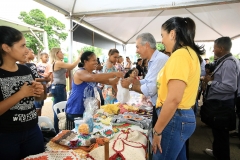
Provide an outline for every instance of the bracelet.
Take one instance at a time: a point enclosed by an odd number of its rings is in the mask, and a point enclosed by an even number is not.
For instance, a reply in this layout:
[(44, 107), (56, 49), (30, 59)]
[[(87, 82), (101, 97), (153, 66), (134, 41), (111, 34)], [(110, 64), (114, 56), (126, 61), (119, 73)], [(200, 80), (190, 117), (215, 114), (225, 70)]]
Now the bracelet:
[(157, 133), (155, 129), (153, 127), (153, 134), (157, 136), (161, 136), (162, 134), (162, 132), (158, 133)]

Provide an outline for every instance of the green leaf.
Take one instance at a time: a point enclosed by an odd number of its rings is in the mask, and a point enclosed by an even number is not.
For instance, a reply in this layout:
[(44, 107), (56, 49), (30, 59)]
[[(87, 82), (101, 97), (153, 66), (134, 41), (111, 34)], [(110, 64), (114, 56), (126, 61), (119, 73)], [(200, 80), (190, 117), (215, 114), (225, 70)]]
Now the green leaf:
[[(24, 22), (33, 26), (39, 27), (43, 29), (47, 32), (48, 40), (48, 45), (49, 49), (53, 48), (54, 47), (60, 47), (61, 41), (67, 40), (66, 39), (68, 35), (69, 34), (64, 32), (65, 26), (64, 24), (55, 18), (51, 16), (47, 18), (45, 14), (41, 10), (37, 9), (33, 9), (28, 12), (28, 13), (24, 11), (20, 12), (20, 14), (18, 18), (22, 20)], [(43, 47), (31, 33), (28, 33), (24, 34), (25, 38), (26, 38), (27, 46), (28, 47), (34, 50), (35, 54), (43, 50)], [(42, 33), (36, 32), (37, 37), (42, 41), (43, 40), (43, 36)]]

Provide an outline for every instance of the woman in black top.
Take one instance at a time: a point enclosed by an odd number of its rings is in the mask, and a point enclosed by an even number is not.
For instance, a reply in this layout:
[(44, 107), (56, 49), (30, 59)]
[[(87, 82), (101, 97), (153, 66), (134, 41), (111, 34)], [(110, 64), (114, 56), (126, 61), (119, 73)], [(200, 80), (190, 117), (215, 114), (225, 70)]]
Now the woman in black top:
[(22, 159), (28, 156), (44, 152), (44, 146), (43, 137), (38, 125), (38, 119), (35, 107), (33, 106), (34, 96), (36, 100), (41, 100), (44, 98), (43, 93), (43, 87), (41, 83), (34, 81), (34, 76), (30, 69), (27, 66), (15, 63), (18, 61), (24, 61), (28, 52), (26, 45), (26, 41), (21, 32), (13, 28), (4, 26), (0, 26), (0, 95), (0, 159), (6, 159), (17, 160)]
[(143, 76), (144, 74), (143, 68), (142, 65), (143, 60), (142, 59), (138, 59), (137, 62), (137, 66), (136, 67), (138, 70), (138, 76)]

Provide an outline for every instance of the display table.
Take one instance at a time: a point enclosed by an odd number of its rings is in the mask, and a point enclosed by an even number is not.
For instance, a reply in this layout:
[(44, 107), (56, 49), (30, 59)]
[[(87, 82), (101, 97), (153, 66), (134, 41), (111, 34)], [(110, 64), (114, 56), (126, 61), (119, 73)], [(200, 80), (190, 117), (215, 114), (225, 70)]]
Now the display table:
[[(114, 160), (123, 159), (130, 160), (134, 159), (143, 160), (147, 159), (148, 147), (149, 143), (148, 139), (149, 129), (151, 125), (151, 121), (147, 118), (139, 115), (135, 113), (130, 113), (126, 112), (126, 113), (107, 117), (102, 116), (102, 114), (95, 116), (94, 127), (93, 132), (87, 135), (82, 135), (77, 133), (75, 129), (71, 131), (65, 130), (61, 132), (49, 142), (46, 146), (47, 148), (44, 154), (48, 154), (53, 157), (53, 153), (58, 154), (62, 151), (66, 154), (69, 152), (68, 154), (76, 153), (70, 158), (75, 159), (100, 160), (107, 160), (105, 159)], [(110, 117), (110, 122), (108, 126), (104, 123), (107, 123), (109, 117)]]

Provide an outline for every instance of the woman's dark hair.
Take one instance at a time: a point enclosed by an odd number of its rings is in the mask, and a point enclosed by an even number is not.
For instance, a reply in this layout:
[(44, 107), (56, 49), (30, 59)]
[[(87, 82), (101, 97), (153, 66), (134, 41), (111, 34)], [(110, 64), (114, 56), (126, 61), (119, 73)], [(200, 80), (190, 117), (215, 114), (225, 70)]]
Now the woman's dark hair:
[(100, 62), (100, 59), (98, 57), (97, 60), (98, 64), (102, 64)]
[(176, 35), (175, 36), (176, 43), (175, 44), (172, 51), (173, 52), (180, 48), (184, 46), (188, 46), (190, 47), (196, 52), (199, 59), (201, 65), (202, 59), (200, 55), (204, 54), (205, 52), (204, 46), (200, 46), (196, 45), (194, 41), (195, 35), (195, 31), (196, 27), (194, 22), (191, 18), (187, 17), (185, 18), (177, 17), (173, 17), (169, 19), (162, 25), (162, 29), (163, 29), (169, 33), (170, 33), (171, 30), (175, 30)]
[(142, 59), (140, 58), (138, 59), (137, 60), (137, 64), (138, 66), (138, 62), (142, 61)]
[(130, 73), (131, 75), (132, 73), (134, 70), (135, 69), (130, 69), (124, 76), (124, 78), (126, 78), (130, 77)]
[(16, 29), (6, 26), (0, 26), (0, 66), (2, 66), (4, 62), (3, 61), (3, 56), (5, 53), (5, 52), (2, 47), (3, 44), (7, 44), (10, 48), (11, 47), (15, 44), (14, 43), (18, 42), (23, 38), (23, 34), (19, 31)]
[(219, 47), (221, 47), (226, 51), (230, 51), (232, 46), (232, 43), (230, 38), (228, 37), (221, 37), (217, 39), (213, 42)]
[(78, 64), (78, 67), (84, 67), (85, 63), (84, 65), (85, 61), (88, 61), (94, 54), (95, 56), (95, 53), (91, 51), (85, 51), (82, 55), (80, 59), (81, 62)]
[(149, 61), (147, 59), (143, 59), (143, 61), (142, 65), (144, 68), (147, 63)]
[(110, 56), (114, 54), (114, 53), (118, 53), (120, 52), (116, 49), (110, 49), (108, 55)]

